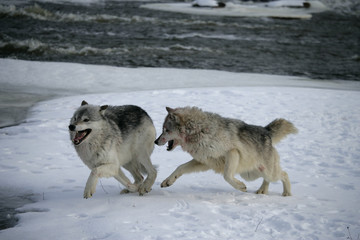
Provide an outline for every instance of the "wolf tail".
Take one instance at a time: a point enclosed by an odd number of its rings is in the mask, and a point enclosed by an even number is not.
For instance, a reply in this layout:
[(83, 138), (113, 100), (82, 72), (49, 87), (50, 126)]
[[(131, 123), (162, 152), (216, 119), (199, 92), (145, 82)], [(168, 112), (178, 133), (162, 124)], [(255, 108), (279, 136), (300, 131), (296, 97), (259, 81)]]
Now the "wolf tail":
[(270, 132), (273, 144), (275, 145), (276, 144), (279, 142), (289, 134), (294, 134), (298, 133), (298, 129), (290, 122), (284, 119), (279, 118), (281, 119), (276, 119), (267, 125), (265, 128), (266, 129)]

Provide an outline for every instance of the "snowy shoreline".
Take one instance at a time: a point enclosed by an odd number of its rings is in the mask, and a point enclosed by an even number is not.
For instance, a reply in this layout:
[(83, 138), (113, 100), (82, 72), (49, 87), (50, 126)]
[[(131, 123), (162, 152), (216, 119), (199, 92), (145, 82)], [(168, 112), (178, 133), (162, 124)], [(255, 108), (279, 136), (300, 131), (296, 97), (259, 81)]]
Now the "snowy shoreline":
[[(133, 69), (65, 63), (32, 62), (0, 59), (0, 84), (13, 84), (30, 92), (64, 94), (56, 99), (42, 101), (31, 108), (26, 122), (16, 126), (0, 129), (0, 179), (3, 187), (22, 190), (35, 194), (37, 202), (25, 205), (18, 210), (19, 223), (16, 227), (0, 231), (1, 239), (131, 239), (272, 239), (326, 239), (347, 238), (347, 226), (355, 237), (360, 232), (359, 205), (360, 189), (357, 184), (360, 179), (360, 139), (359, 82), (343, 81), (317, 81), (304, 78), (255, 74), (245, 74), (206, 70), (158, 69), (143, 68)], [(245, 182), (249, 189), (248, 193), (238, 192), (228, 185), (221, 176), (211, 172), (187, 175), (183, 177), (170, 188), (160, 188), (160, 183), (180, 164), (190, 160), (190, 156), (178, 149), (171, 153), (157, 146), (152, 156), (153, 163), (159, 165), (159, 173), (152, 191), (142, 198), (135, 194), (118, 195), (122, 187), (113, 179), (102, 179), (93, 198), (86, 200), (82, 198), (82, 193), (89, 171), (75, 153), (68, 136), (67, 127), (70, 116), (84, 98), (92, 104), (135, 104), (144, 108), (153, 119), (158, 133), (166, 113), (165, 106), (174, 107), (192, 105), (230, 117), (239, 118), (249, 123), (263, 125), (278, 117), (283, 117), (293, 121), (300, 131), (298, 135), (283, 140), (278, 147), (283, 167), (289, 174), (294, 196), (286, 198), (281, 197), (281, 184), (271, 184), (269, 196), (253, 194), (262, 181)]]
[[(275, 2), (256, 3), (252, 2), (249, 4), (245, 2), (239, 3), (228, 2), (224, 1), (224, 5), (222, 7), (218, 7), (218, 3), (223, 1), (203, 0), (200, 1), (188, 2), (149, 3), (141, 5), (140, 7), (155, 10), (162, 11), (177, 12), (185, 14), (205, 15), (216, 16), (239, 17), (264, 17), (290, 19), (309, 19), (312, 17), (312, 13), (317, 13), (330, 10), (320, 1), (297, 1), (279, 0)], [(197, 3), (197, 7), (193, 6)]]
[(246, 73), (234, 73), (225, 71), (163, 68), (120, 68), (108, 66), (89, 65), (70, 63), (43, 62), (6, 59), (0, 59), (0, 83), (2, 87), (0, 100), (0, 127), (7, 127), (20, 124), (26, 121), (27, 111), (38, 102), (55, 98), (80, 94), (114, 92), (125, 92), (164, 89), (204, 87), (261, 86), (281, 86), (338, 89), (360, 91), (360, 85), (358, 81), (330, 80), (316, 80), (303, 77), (296, 77)]

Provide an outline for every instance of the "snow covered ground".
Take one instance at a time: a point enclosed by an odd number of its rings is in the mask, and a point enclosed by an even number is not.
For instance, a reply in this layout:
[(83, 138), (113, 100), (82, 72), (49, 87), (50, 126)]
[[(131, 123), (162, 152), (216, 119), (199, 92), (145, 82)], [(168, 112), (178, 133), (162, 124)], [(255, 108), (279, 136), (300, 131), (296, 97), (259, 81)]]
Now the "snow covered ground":
[[(198, 0), (191, 2), (175, 2), (147, 3), (140, 6), (144, 8), (163, 11), (176, 12), (187, 14), (234, 17), (267, 17), (278, 18), (301, 19), (309, 19), (312, 17), (312, 13), (317, 13), (329, 10), (330, 9), (320, 1), (287, 0), (280, 0), (273, 2), (265, 2), (255, 3), (251, 1), (249, 3), (240, 1), (241, 2), (234, 3), (230, 1)], [(218, 2), (222, 2), (226, 3), (226, 7), (216, 7)], [(198, 7), (192, 5), (197, 3)]]
[[(0, 84), (27, 87), (29, 91), (58, 91), (69, 95), (42, 102), (32, 108), (26, 122), (21, 125), (0, 129), (0, 181), (3, 189), (35, 194), (37, 202), (25, 205), (19, 209), (19, 222), (17, 226), (0, 232), (0, 239), (144, 239), (148, 240), (187, 239), (345, 239), (349, 236), (348, 228), (353, 239), (357, 239), (360, 232), (360, 143), (360, 82), (345, 82), (316, 81), (291, 77), (233, 73), (217, 71), (168, 69), (132, 69), (64, 63), (42, 63), (0, 59)], [(153, 163), (159, 166), (158, 177), (151, 192), (143, 197), (136, 194), (120, 195), (122, 187), (115, 179), (102, 179), (97, 186), (97, 191), (91, 199), (83, 199), (82, 195), (89, 171), (77, 156), (69, 139), (67, 127), (70, 118), (83, 99), (94, 104), (135, 104), (144, 108), (152, 118), (159, 134), (166, 113), (165, 106), (174, 107), (192, 105), (230, 117), (239, 118), (249, 123), (263, 125), (278, 117), (289, 119), (298, 127), (299, 134), (287, 138), (278, 145), (282, 166), (288, 172), (292, 185), (292, 197), (282, 197), (282, 183), (270, 184), (270, 195), (258, 195), (254, 193), (262, 181), (247, 182), (248, 193), (240, 192), (234, 189), (219, 175), (212, 172), (185, 175), (169, 188), (160, 188), (160, 183), (180, 164), (190, 160), (190, 156), (179, 149), (167, 153), (166, 147), (156, 147), (152, 156)]]

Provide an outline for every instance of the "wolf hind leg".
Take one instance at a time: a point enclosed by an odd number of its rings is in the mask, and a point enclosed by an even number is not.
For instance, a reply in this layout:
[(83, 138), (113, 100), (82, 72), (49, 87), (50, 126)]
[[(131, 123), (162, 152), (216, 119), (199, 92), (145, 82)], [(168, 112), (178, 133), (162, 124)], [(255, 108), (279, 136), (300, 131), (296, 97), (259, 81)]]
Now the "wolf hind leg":
[(141, 161), (142, 166), (145, 168), (147, 175), (147, 177), (144, 182), (141, 183), (138, 190), (140, 196), (151, 191), (151, 187), (152, 187), (156, 179), (157, 175), (157, 171), (153, 165), (152, 165), (150, 157), (143, 157)]
[(130, 171), (130, 172), (134, 178), (134, 184), (136, 185), (140, 185), (144, 180), (144, 178), (138, 169), (134, 170), (136, 171)]
[(257, 189), (256, 194), (268, 194), (269, 184), (269, 182), (264, 179), (262, 184), (258, 190)]
[(194, 172), (206, 171), (210, 169), (209, 167), (193, 159), (193, 160), (190, 161), (181, 165), (167, 178), (161, 183), (161, 187), (168, 187), (172, 185), (178, 178), (184, 174), (186, 174)]
[(293, 195), (291, 193), (291, 186), (290, 181), (288, 175), (285, 171), (282, 171), (281, 174), (281, 180), (283, 184), (283, 191), (282, 196), (289, 196)]
[[(127, 168), (128, 171), (130, 172), (134, 179), (134, 184), (139, 186), (144, 180), (144, 178), (142, 174), (141, 175), (141, 170), (137, 168), (135, 169), (131, 168)], [(141, 167), (140, 164), (139, 167)]]
[(127, 188), (126, 190), (121, 191), (121, 193), (133, 192), (137, 192), (138, 190), (138, 186), (134, 184), (131, 183), (131, 182), (123, 172), (120, 167), (118, 170), (118, 174), (113, 177), (117, 180)]
[[(125, 168), (130, 172), (134, 179), (134, 185), (138, 186), (143, 183), (144, 178), (138, 169), (134, 169), (127, 167), (129, 168)], [(126, 194), (131, 192), (126, 188), (124, 189), (119, 193), (122, 194)]]
[(236, 173), (239, 164), (239, 160), (240, 156), (238, 151), (235, 149), (233, 149), (226, 154), (225, 159), (224, 179), (231, 185), (236, 189), (240, 190), (241, 191), (246, 192), (246, 186), (245, 184), (234, 177)]

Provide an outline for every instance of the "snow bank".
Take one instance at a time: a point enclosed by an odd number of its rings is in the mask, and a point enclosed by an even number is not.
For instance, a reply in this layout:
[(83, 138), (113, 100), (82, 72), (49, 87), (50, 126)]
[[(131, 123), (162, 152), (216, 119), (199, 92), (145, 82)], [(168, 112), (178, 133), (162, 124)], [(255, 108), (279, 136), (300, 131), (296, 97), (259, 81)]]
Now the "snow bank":
[(284, 0), (279, 0), (279, 1), (267, 3), (238, 3), (226, 2), (226, 6), (220, 8), (214, 7), (206, 7), (211, 6), (214, 4), (199, 4), (200, 6), (205, 5), (205, 7), (193, 7), (193, 3), (152, 3), (141, 5), (141, 7), (149, 9), (156, 10), (189, 14), (234, 17), (265, 17), (278, 18), (301, 19), (310, 19), (313, 13), (323, 12), (329, 9), (319, 1)]
[(353, 81), (337, 81), (315, 80), (304, 77), (296, 77), (247, 73), (236, 73), (214, 70), (179, 69), (167, 68), (125, 68), (109, 66), (91, 65), (68, 63), (40, 62), (5, 59), (0, 59), (0, 84), (3, 86), (9, 86), (28, 93), (47, 93), (65, 95), (84, 93), (126, 92), (130, 91), (163, 89), (182, 88), (205, 87), (259, 86), (286, 86), (339, 89), (350, 90), (360, 90), (360, 86), (359, 82)]
[[(75, 64), (43, 63), (1, 60), (0, 67), (7, 66), (8, 73), (1, 72), (0, 79), (6, 83), (6, 73), (15, 81), (11, 84), (45, 86), (49, 88), (93, 91), (93, 94), (70, 96), (42, 102), (31, 109), (27, 122), (18, 126), (0, 129), (0, 180), (3, 187), (32, 191), (37, 197), (38, 202), (20, 207), (18, 216), (20, 220), (17, 226), (0, 232), (0, 239), (184, 239), (345, 239), (348, 235), (347, 226), (355, 237), (360, 232), (359, 207), (360, 190), (358, 183), (360, 179), (360, 129), (359, 92), (332, 89), (292, 87), (235, 86), (199, 88), (170, 88), (169, 83), (160, 79), (184, 79), (187, 87), (193, 83), (198, 86), (197, 79), (202, 83), (207, 79), (221, 78), (225, 84), (243, 78), (242, 74), (213, 71), (198, 71), (167, 69), (129, 69)], [(237, 192), (219, 175), (212, 172), (185, 175), (169, 188), (160, 188), (160, 183), (180, 164), (190, 160), (190, 156), (178, 149), (168, 153), (165, 148), (156, 147), (152, 157), (153, 163), (159, 166), (158, 177), (151, 193), (141, 197), (136, 194), (118, 195), (123, 187), (114, 179), (102, 179), (97, 187), (97, 191), (91, 199), (83, 200), (82, 195), (89, 171), (77, 156), (68, 137), (67, 127), (70, 116), (84, 98), (92, 104), (135, 104), (144, 108), (153, 119), (158, 133), (166, 114), (165, 106), (174, 107), (192, 105), (230, 117), (238, 118), (253, 124), (263, 125), (280, 116), (292, 120), (299, 130), (299, 134), (283, 140), (278, 147), (283, 168), (288, 172), (292, 185), (293, 197), (281, 197), (282, 183), (270, 184), (270, 195), (254, 195), (262, 180), (247, 183), (248, 193)], [(132, 86), (142, 83), (158, 89), (129, 92), (120, 92), (125, 80)], [(98, 92), (105, 91), (99, 81), (107, 80), (112, 93), (95, 93), (98, 86)], [(247, 75), (251, 79), (257, 77), (271, 79), (276, 82), (277, 76)], [(358, 88), (360, 83), (351, 83)]]

